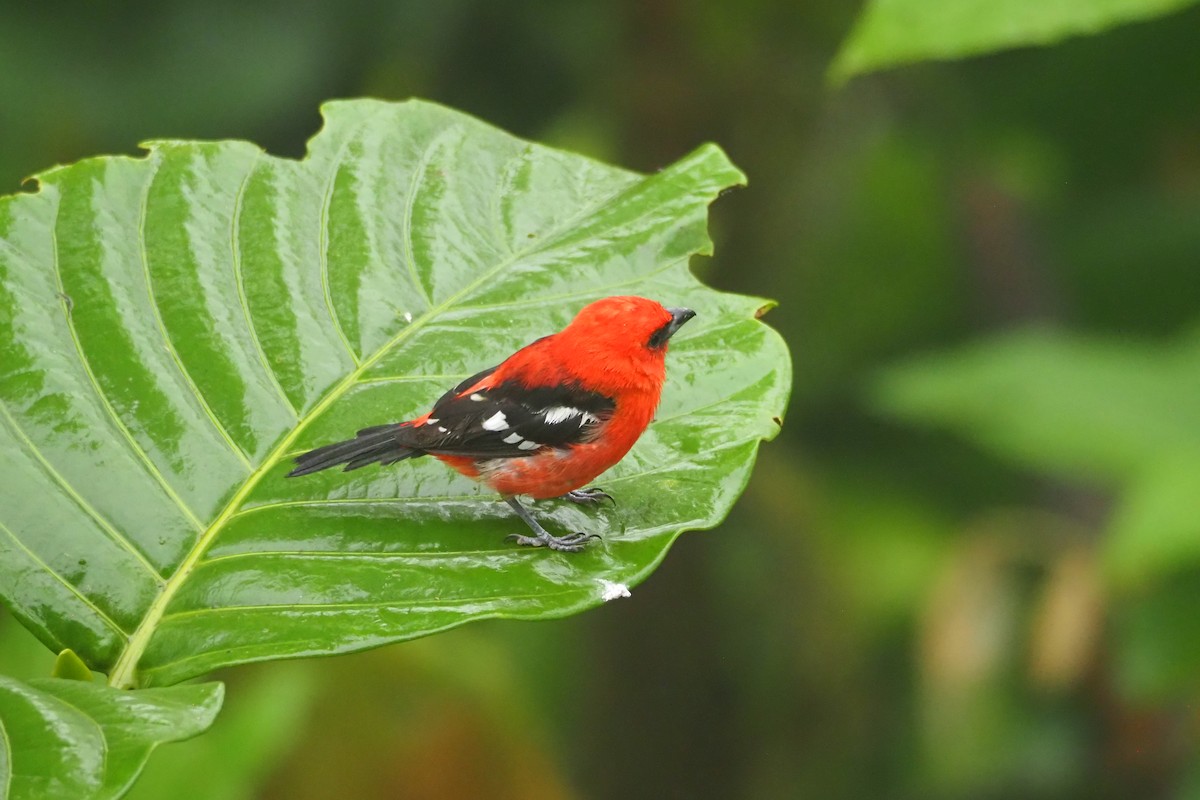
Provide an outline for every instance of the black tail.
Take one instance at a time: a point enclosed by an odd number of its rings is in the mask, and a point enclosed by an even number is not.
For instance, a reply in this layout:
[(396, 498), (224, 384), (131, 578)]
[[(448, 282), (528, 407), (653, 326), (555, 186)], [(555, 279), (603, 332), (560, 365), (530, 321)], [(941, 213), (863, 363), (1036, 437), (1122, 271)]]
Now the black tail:
[(354, 439), (323, 446), (303, 454), (295, 458), (296, 466), (286, 477), (297, 477), (345, 464), (344, 471), (350, 471), (376, 462), (385, 465), (402, 460), (423, 455), (425, 452), (401, 445), (398, 438), (399, 432), (407, 428), (407, 424), (390, 424), (360, 430)]

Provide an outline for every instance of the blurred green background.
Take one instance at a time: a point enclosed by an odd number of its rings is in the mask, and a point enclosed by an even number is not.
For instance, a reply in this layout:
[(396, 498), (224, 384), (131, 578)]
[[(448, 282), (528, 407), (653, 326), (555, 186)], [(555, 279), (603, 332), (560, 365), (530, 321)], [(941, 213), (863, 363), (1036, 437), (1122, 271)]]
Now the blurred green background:
[[(136, 152), (136, 142), (159, 137), (252, 139), (277, 154), (301, 156), (325, 98), (364, 96), (436, 99), (527, 137), (648, 172), (706, 141), (720, 142), (751, 183), (721, 199), (711, 213), (717, 256), (695, 266), (716, 287), (779, 299), (768, 319), (791, 343), (796, 389), (782, 436), (763, 448), (753, 482), (724, 527), (687, 536), (634, 596), (573, 619), (542, 624), (486, 623), (357, 656), (229, 670), (227, 705), (210, 734), (156, 753), (133, 797), (242, 798), (1200, 798), (1200, 41), (1200, 7), (1048, 47), (908, 67), (831, 86), (825, 75), (858, 12), (857, 3), (768, 0), (699, 4), (677, 2), (299, 2), (18, 3), (0, 5), (0, 193), (16, 192), (23, 176), (92, 154)], [(0, 671), (23, 678), (48, 674), (54, 657), (6, 616), (0, 616)]]

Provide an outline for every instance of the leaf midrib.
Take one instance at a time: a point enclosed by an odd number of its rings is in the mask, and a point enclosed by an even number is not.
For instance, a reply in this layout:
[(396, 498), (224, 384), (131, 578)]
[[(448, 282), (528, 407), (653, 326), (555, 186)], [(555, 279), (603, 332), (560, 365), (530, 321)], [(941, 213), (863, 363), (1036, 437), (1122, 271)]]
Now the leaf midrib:
[(483, 272), (473, 281), (438, 305), (429, 308), (367, 358), (361, 362), (314, 406), (271, 451), (257, 468), (253, 470), (213, 522), (206, 528), (147, 610), (141, 622), (131, 635), (109, 674), (109, 685), (118, 688), (133, 688), (137, 686), (137, 667), (165, 613), (167, 607), (201, 561), (204, 553), (265, 476), (274, 468), (312, 421), (318, 418), (358, 382), (361, 376), (394, 348), (498, 273), (531, 254), (544, 251), (572, 228), (576, 221), (596, 213), (643, 183), (648, 177), (639, 175), (639, 180), (624, 186), (560, 223), (549, 235), (533, 246), (514, 252)]

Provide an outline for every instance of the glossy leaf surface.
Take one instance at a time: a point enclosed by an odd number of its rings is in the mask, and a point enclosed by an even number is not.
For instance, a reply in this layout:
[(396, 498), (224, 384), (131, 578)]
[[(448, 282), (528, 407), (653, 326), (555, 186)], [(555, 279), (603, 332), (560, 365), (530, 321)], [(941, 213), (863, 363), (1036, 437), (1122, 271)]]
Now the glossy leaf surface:
[(892, 66), (927, 60), (960, 58), (1014, 47), (1052, 44), (1070, 36), (1097, 33), (1122, 24), (1163, 15), (1193, 5), (1197, 0), (958, 0), (949, 3), (932, 0), (869, 0), (831, 68), (831, 75), (838, 80)]
[[(707, 290), (689, 274), (689, 257), (712, 250), (706, 231), (707, 205), (744, 177), (711, 144), (653, 175), (642, 176), (523, 141), (431, 103), (352, 101), (325, 106), (326, 124), (301, 162), (271, 157), (246, 142), (158, 142), (144, 159), (97, 158), (42, 174), (40, 192), (0, 199), (0, 450), (11, 465), (0, 488), (0, 591), (6, 604), (54, 650), (70, 647), (118, 686), (173, 683), (229, 663), (361, 649), (488, 617), (553, 618), (597, 605), (611, 583), (635, 584), (653, 570), (678, 532), (719, 523), (745, 484), (759, 441), (774, 436), (790, 385), (789, 359), (780, 337), (754, 318), (764, 301)], [(431, 459), (285, 480), (292, 455), (369, 426), (416, 416), (452, 384), (565, 324), (586, 301), (611, 294), (640, 294), (699, 312), (673, 342), (659, 418), (626, 459), (598, 482), (620, 501), (617, 508), (582, 509), (547, 500), (533, 510), (553, 528), (602, 533), (605, 543), (576, 556), (516, 548), (502, 539), (522, 526), (492, 494)]]
[(137, 776), (157, 744), (186, 739), (205, 731), (218, 713), (223, 697), (222, 684), (215, 683), (127, 692), (98, 684), (51, 678), (22, 682), (0, 675), (0, 800), (108, 800), (122, 796)]

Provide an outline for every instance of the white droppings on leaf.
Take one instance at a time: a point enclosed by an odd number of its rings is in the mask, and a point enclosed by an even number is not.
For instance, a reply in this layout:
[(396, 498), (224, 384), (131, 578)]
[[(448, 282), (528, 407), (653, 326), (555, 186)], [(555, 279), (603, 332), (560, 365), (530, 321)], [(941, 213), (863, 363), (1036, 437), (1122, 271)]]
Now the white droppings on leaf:
[(600, 579), (601, 593), (602, 600), (606, 602), (616, 599), (630, 597), (631, 593), (627, 585), (623, 583), (612, 582), (604, 579)]
[(411, 312), (405, 312), (403, 316), (407, 323), (411, 323), (413, 319), (413, 316)]

